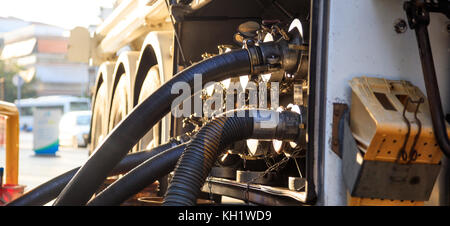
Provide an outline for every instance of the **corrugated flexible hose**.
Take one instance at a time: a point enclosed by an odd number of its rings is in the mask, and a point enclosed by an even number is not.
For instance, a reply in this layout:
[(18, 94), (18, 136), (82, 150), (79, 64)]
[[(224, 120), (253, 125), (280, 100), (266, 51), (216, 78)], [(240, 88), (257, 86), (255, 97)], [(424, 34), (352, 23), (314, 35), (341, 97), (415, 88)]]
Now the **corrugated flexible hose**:
[(293, 112), (287, 112), (279, 113), (272, 111), (265, 111), (267, 114), (259, 114), (263, 111), (257, 110), (241, 110), (246, 114), (239, 114), (239, 109), (230, 117), (229, 112), (214, 119), (201, 129), (187, 146), (176, 167), (173, 178), (170, 184), (165, 198), (163, 204), (165, 206), (192, 206), (196, 204), (196, 201), (202, 187), (213, 165), (221, 153), (223, 152), (227, 145), (237, 141), (251, 138), (264, 139), (281, 139), (298, 140), (302, 135), (299, 126), (301, 122), (300, 115)]

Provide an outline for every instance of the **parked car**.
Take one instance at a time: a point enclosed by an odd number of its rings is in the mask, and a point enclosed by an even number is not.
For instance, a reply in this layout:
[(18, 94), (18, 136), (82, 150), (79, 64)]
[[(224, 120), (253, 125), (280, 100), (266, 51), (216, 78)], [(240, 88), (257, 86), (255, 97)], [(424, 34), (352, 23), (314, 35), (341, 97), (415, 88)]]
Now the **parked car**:
[(74, 111), (64, 114), (60, 121), (59, 126), (59, 142), (60, 146), (85, 147), (87, 146), (87, 142), (85, 140), (86, 135), (89, 133), (91, 116), (91, 111)]

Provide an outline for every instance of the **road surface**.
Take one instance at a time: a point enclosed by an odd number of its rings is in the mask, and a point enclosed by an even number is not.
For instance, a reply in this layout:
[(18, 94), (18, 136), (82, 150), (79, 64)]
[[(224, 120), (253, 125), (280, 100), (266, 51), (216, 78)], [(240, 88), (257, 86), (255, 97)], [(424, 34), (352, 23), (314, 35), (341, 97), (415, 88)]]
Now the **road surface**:
[[(33, 137), (32, 133), (22, 132), (20, 133), (19, 156), (19, 185), (26, 185), (25, 192), (26, 192), (53, 178), (74, 168), (80, 166), (86, 162), (88, 158), (88, 151), (86, 148), (82, 148), (60, 147), (59, 151), (56, 152), (56, 156), (36, 156), (33, 150)], [(0, 166), (5, 167), (5, 152), (4, 147), (0, 147)], [(223, 197), (223, 203), (241, 203), (243, 202), (227, 197)], [(53, 201), (47, 204), (47, 205), (51, 205)]]
[[(60, 147), (59, 151), (56, 152), (56, 156), (37, 156), (32, 149), (33, 143), (33, 133), (21, 132), (19, 138), (20, 142), (19, 147), (19, 185), (26, 185), (25, 190), (26, 192), (41, 184), (69, 170), (82, 165), (88, 158), (88, 153), (87, 149), (83, 148)], [(0, 148), (0, 166), (5, 168), (5, 152), (4, 146)]]

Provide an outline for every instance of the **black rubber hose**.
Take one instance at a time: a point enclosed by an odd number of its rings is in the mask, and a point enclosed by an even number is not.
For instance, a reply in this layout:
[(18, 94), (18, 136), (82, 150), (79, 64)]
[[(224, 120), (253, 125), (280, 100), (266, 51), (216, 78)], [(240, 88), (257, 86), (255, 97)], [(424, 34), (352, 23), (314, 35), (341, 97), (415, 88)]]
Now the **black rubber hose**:
[(93, 206), (106, 206), (119, 205), (131, 197), (144, 189), (144, 188), (153, 183), (158, 179), (170, 173), (174, 169), (177, 162), (186, 147), (186, 144), (182, 144), (165, 151), (147, 160), (110, 185), (89, 202), (88, 205)]
[(444, 153), (447, 158), (450, 158), (450, 144), (449, 137), (447, 133), (447, 128), (443, 111), (439, 89), (434, 63), (431, 46), (429, 38), (427, 25), (419, 24), (415, 29), (423, 71), (423, 75), (428, 99), (434, 134), (442, 152)]
[(163, 205), (168, 206), (190, 206), (195, 205), (201, 188), (214, 163), (227, 145), (240, 140), (247, 139), (253, 134), (254, 122), (248, 111), (245, 111), (245, 117), (232, 116), (234, 117), (221, 116), (211, 121), (201, 129), (187, 146), (185, 151), (177, 164), (171, 184), (169, 186)]
[[(28, 192), (17, 199), (7, 204), (7, 206), (39, 206), (44, 205), (57, 197), (63, 189), (81, 167), (77, 167), (65, 173), (60, 175), (41, 185)], [(143, 151), (127, 155), (112, 171), (108, 176), (112, 176), (125, 173), (129, 171), (146, 160), (155, 156), (181, 143), (173, 139), (173, 141), (169, 142), (168, 143), (157, 147), (148, 151)]]
[(233, 51), (210, 58), (189, 67), (178, 74), (162, 86), (140, 104), (134, 108), (130, 114), (120, 123), (116, 126), (113, 130), (99, 146), (93, 155), (81, 168), (71, 180), (58, 197), (53, 205), (84, 205), (91, 197), (105, 179), (110, 172), (134, 145), (159, 121), (170, 112), (171, 104), (179, 95), (171, 93), (172, 87), (175, 83), (182, 82), (188, 83), (192, 88), (194, 81), (194, 75), (201, 74), (203, 85), (209, 82), (223, 80), (232, 76), (237, 76), (249, 74), (251, 70), (251, 65), (248, 51), (244, 49)]

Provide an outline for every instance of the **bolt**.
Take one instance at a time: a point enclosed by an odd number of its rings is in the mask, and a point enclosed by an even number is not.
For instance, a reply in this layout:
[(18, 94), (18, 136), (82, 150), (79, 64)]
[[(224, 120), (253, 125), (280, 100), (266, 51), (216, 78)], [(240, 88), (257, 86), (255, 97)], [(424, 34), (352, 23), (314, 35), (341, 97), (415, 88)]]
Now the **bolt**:
[(334, 140), (333, 142), (333, 146), (334, 144), (335, 146), (340, 144), (339, 143), (337, 140)]
[(270, 64), (277, 64), (279, 61), (279, 57), (273, 55), (267, 58), (267, 62)]
[(406, 21), (402, 19), (397, 19), (394, 25), (394, 27), (395, 31), (399, 34), (403, 33), (407, 31), (407, 25)]

